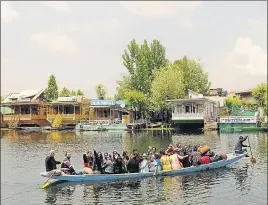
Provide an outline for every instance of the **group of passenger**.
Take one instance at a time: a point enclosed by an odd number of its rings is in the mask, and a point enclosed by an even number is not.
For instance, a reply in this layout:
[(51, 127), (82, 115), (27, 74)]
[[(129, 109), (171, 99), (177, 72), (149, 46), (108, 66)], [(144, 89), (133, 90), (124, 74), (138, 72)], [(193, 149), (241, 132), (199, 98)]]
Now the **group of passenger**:
[[(127, 173), (150, 172), (154, 172), (154, 175), (157, 175), (157, 172), (164, 171), (177, 170), (184, 167), (197, 166), (228, 158), (225, 154), (217, 155), (210, 151), (209, 147), (207, 145), (203, 146), (200, 145), (196, 146), (184, 146), (179, 143), (174, 146), (171, 143), (166, 150), (163, 150), (158, 153), (156, 152), (156, 148), (149, 146), (147, 153), (140, 154), (135, 148), (130, 155), (125, 151), (120, 155), (115, 149), (111, 155), (106, 152), (104, 154), (93, 149), (93, 152), (89, 151), (83, 155), (83, 159), (84, 165), (82, 170), (83, 174), (118, 174)], [(66, 153), (65, 158), (62, 162), (56, 161), (54, 157), (56, 151), (51, 150), (48, 157), (46, 159), (46, 171), (57, 175), (62, 175), (66, 174), (75, 176), (76, 172), (71, 163), (71, 153)], [(61, 169), (57, 171), (56, 164), (61, 164)]]

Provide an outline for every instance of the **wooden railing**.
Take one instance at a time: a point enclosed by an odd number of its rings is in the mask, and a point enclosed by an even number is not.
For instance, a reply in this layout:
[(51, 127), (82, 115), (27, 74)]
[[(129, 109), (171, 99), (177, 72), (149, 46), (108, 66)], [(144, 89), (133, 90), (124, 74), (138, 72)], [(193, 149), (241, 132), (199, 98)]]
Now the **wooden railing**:
[(203, 113), (172, 113), (172, 119), (203, 119), (204, 115)]

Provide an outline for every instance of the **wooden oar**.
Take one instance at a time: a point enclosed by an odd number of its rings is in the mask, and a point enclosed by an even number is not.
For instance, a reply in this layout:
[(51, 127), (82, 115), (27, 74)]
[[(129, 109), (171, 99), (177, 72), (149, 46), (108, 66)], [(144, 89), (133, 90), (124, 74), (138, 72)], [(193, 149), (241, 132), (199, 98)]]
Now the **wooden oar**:
[(55, 175), (56, 171), (54, 171), (54, 172), (45, 182), (41, 187), (43, 189), (47, 187), (48, 185), (49, 187), (49, 185), (48, 181)]
[(248, 138), (248, 141), (250, 149), (251, 155), (251, 157), (249, 159), (251, 163), (256, 163), (256, 160), (253, 156), (250, 144), (249, 136)]

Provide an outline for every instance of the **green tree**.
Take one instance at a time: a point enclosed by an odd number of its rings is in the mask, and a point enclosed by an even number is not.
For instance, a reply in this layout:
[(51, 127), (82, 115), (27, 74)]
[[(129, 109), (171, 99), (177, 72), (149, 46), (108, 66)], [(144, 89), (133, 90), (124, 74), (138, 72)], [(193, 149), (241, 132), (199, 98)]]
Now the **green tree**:
[(45, 91), (45, 99), (50, 101), (55, 100), (57, 99), (59, 95), (58, 88), (56, 81), (56, 79), (54, 75), (50, 75), (48, 82), (48, 86)]
[(130, 90), (133, 90), (134, 89), (132, 85), (131, 80), (129, 75), (122, 75), (121, 80), (118, 80), (117, 83), (118, 86), (116, 87), (117, 93), (116, 93), (114, 98), (117, 100), (123, 100), (126, 92)]
[(185, 56), (183, 59), (177, 60), (173, 63), (178, 66), (179, 66), (183, 73), (183, 81), (185, 93), (186, 96), (188, 93), (188, 89), (190, 89), (198, 93), (203, 93), (203, 94), (207, 93), (209, 89), (211, 84), (208, 80), (208, 73), (204, 72), (203, 68), (199, 61), (195, 60), (189, 59)]
[(263, 107), (265, 104), (266, 101), (267, 103), (267, 94), (268, 90), (267, 88), (267, 84), (263, 83), (262, 83), (258, 85), (257, 86), (257, 87), (252, 90), (252, 94), (253, 96), (257, 101), (259, 106)]
[(236, 96), (237, 97), (229, 97), (225, 99), (224, 104), (224, 113), (221, 114), (225, 115), (239, 115), (240, 113), (240, 109), (243, 103), (243, 102), (240, 98)]
[(107, 91), (105, 87), (101, 84), (98, 84), (96, 87), (96, 93), (98, 97), (102, 97), (105, 98), (107, 93)]
[(163, 110), (168, 108), (170, 104), (165, 101), (168, 99), (172, 99), (183, 98), (184, 96), (183, 71), (182, 73), (181, 69), (177, 66), (179, 65), (173, 64), (175, 65), (168, 65), (158, 70), (154, 73), (154, 79), (152, 83), (152, 104), (154, 109), (159, 110)]
[(70, 92), (71, 96), (76, 96), (77, 95), (76, 91), (73, 90)]
[(135, 90), (130, 90), (126, 92), (124, 98), (127, 102), (127, 104), (134, 108), (135, 110), (138, 109), (141, 113), (144, 119), (146, 117), (148, 105), (148, 97), (142, 92)]
[(127, 69), (129, 73), (130, 81), (132, 86), (135, 90), (140, 91), (146, 94), (150, 94), (151, 81), (153, 76), (152, 74), (154, 70), (158, 69), (163, 66), (166, 62), (165, 53), (165, 49), (158, 40), (154, 40), (149, 47), (147, 40), (144, 40), (143, 44), (139, 45), (136, 42), (134, 38), (128, 46), (128, 49), (124, 51), (124, 53), (122, 56), (124, 65)]
[(69, 90), (65, 87), (64, 87), (60, 93), (60, 97), (67, 97), (71, 96), (71, 94)]
[(84, 96), (84, 93), (79, 89), (78, 88), (77, 95), (80, 96)]

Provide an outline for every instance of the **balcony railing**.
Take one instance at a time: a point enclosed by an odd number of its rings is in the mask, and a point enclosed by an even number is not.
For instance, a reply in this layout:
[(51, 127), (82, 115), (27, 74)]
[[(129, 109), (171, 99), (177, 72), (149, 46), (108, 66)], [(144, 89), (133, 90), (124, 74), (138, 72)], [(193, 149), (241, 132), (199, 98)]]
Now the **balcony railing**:
[(191, 119), (202, 119), (204, 118), (204, 114), (202, 113), (172, 113), (172, 118), (173, 120), (182, 119), (186, 119), (184, 120)]

